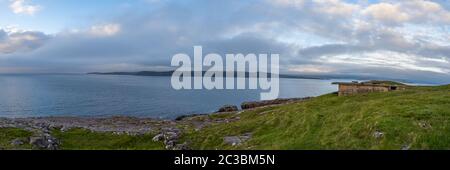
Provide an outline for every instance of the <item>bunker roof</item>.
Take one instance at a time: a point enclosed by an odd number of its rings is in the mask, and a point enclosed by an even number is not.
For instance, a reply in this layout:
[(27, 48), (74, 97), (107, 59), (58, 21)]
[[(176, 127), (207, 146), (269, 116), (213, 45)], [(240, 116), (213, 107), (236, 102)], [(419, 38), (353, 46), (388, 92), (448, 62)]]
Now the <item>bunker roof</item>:
[(372, 81), (366, 82), (359, 82), (355, 81), (353, 82), (334, 82), (331, 84), (340, 85), (347, 85), (364, 86), (381, 86), (385, 87), (400, 86), (405, 86), (399, 83), (396, 84), (392, 83), (385, 83)]

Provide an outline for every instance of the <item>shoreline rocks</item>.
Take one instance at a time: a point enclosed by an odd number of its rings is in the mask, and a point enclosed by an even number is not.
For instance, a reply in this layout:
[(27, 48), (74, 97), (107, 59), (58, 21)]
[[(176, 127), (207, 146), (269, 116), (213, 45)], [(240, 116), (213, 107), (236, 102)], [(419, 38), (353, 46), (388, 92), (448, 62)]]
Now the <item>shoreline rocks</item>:
[(51, 134), (45, 134), (38, 136), (30, 137), (29, 142), (32, 146), (34, 149), (47, 150), (58, 150), (60, 145), (59, 140), (58, 140), (50, 135)]
[(233, 105), (225, 105), (220, 108), (219, 109), (217, 112), (218, 113), (232, 112), (239, 111), (238, 107)]
[(168, 129), (163, 129), (162, 132), (153, 137), (152, 141), (157, 142), (163, 142), (164, 146), (165, 144), (165, 149), (170, 150), (189, 150), (190, 148), (186, 142), (182, 144), (177, 144), (179, 143), (179, 139), (181, 135), (181, 130), (176, 128), (166, 128)]
[[(167, 150), (190, 150), (188, 142), (181, 143), (180, 140), (183, 130), (178, 128), (189, 126), (193, 127), (196, 131), (211, 124), (218, 123), (228, 123), (240, 120), (238, 107), (233, 105), (225, 105), (219, 109), (219, 112), (213, 114), (231, 113), (236, 115), (227, 118), (209, 116), (209, 114), (201, 114), (181, 116), (174, 120), (163, 120), (148, 118), (139, 118), (123, 116), (106, 117), (51, 117), (29, 118), (0, 118), (0, 128), (19, 128), (35, 133), (32, 137), (25, 139), (16, 139), (11, 141), (11, 145), (16, 146), (20, 146), (29, 143), (35, 149), (58, 150), (62, 142), (51, 135), (51, 131), (56, 129), (62, 132), (66, 132), (71, 129), (78, 128), (85, 129), (94, 132), (109, 132), (118, 135), (129, 135), (134, 136), (148, 134), (157, 134), (151, 139), (156, 142), (162, 142)], [(251, 109), (261, 107), (307, 100), (311, 98), (296, 98), (294, 99), (279, 99), (270, 101), (250, 102), (244, 102), (241, 106), (243, 110)], [(224, 137), (224, 142), (231, 145), (238, 145), (250, 139), (252, 135), (250, 133), (237, 136), (232, 136)]]

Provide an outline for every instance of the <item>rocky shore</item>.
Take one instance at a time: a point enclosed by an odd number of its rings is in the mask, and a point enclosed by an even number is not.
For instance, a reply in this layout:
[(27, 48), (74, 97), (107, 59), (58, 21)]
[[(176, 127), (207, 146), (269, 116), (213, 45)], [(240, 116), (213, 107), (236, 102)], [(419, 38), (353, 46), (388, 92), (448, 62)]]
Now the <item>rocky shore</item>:
[[(243, 110), (238, 110), (237, 106), (227, 105), (219, 109), (217, 113), (206, 115), (199, 115), (183, 116), (173, 120), (161, 120), (149, 118), (121, 117), (98, 118), (86, 117), (54, 117), (32, 118), (0, 118), (0, 128), (18, 128), (33, 132), (33, 136), (27, 139), (14, 139), (10, 144), (17, 145), (22, 145), (28, 142), (35, 149), (58, 150), (62, 141), (52, 136), (52, 130), (57, 130), (64, 132), (76, 128), (80, 128), (94, 132), (103, 132), (112, 133), (118, 135), (132, 135), (157, 134), (153, 137), (153, 141), (164, 143), (165, 149), (172, 150), (189, 150), (189, 143), (180, 143), (179, 140), (184, 130), (191, 127), (195, 130), (199, 130), (211, 124), (218, 123), (227, 123), (240, 120), (240, 114)], [(275, 105), (307, 100), (310, 98), (302, 98), (300, 99), (280, 99), (271, 101), (253, 102), (247, 102), (242, 104), (242, 109), (246, 110)], [(251, 138), (251, 134), (245, 134), (241, 136), (234, 136), (224, 137), (224, 142), (228, 143), (231, 145), (236, 145)], [(219, 114), (230, 114), (225, 118), (218, 116), (213, 116)]]

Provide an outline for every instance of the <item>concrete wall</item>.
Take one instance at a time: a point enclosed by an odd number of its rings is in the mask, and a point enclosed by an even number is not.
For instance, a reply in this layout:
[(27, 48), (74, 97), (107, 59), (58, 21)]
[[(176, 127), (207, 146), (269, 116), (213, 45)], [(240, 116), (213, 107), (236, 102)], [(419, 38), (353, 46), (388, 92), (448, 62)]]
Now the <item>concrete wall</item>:
[(360, 85), (354, 84), (356, 85), (344, 84), (340, 84), (339, 87), (339, 96), (345, 96), (350, 95), (363, 93), (380, 92), (387, 92), (391, 90), (389, 86), (379, 86), (373, 85), (375, 86), (367, 85)]

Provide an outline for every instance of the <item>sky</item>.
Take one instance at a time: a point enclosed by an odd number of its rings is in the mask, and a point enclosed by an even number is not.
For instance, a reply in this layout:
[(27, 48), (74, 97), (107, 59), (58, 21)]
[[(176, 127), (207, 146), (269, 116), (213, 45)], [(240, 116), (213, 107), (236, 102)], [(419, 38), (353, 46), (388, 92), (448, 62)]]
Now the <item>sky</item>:
[(420, 81), (431, 83), (450, 83), (450, 1), (444, 0), (260, 0), (117, 0), (0, 0), (0, 73), (71, 73), (154, 70), (168, 70), (172, 56), (178, 53), (192, 53), (194, 45), (202, 45), (205, 53), (213, 52), (221, 54), (236, 53), (267, 53), (280, 54), (280, 71), (284, 73), (314, 75), (356, 75)]

